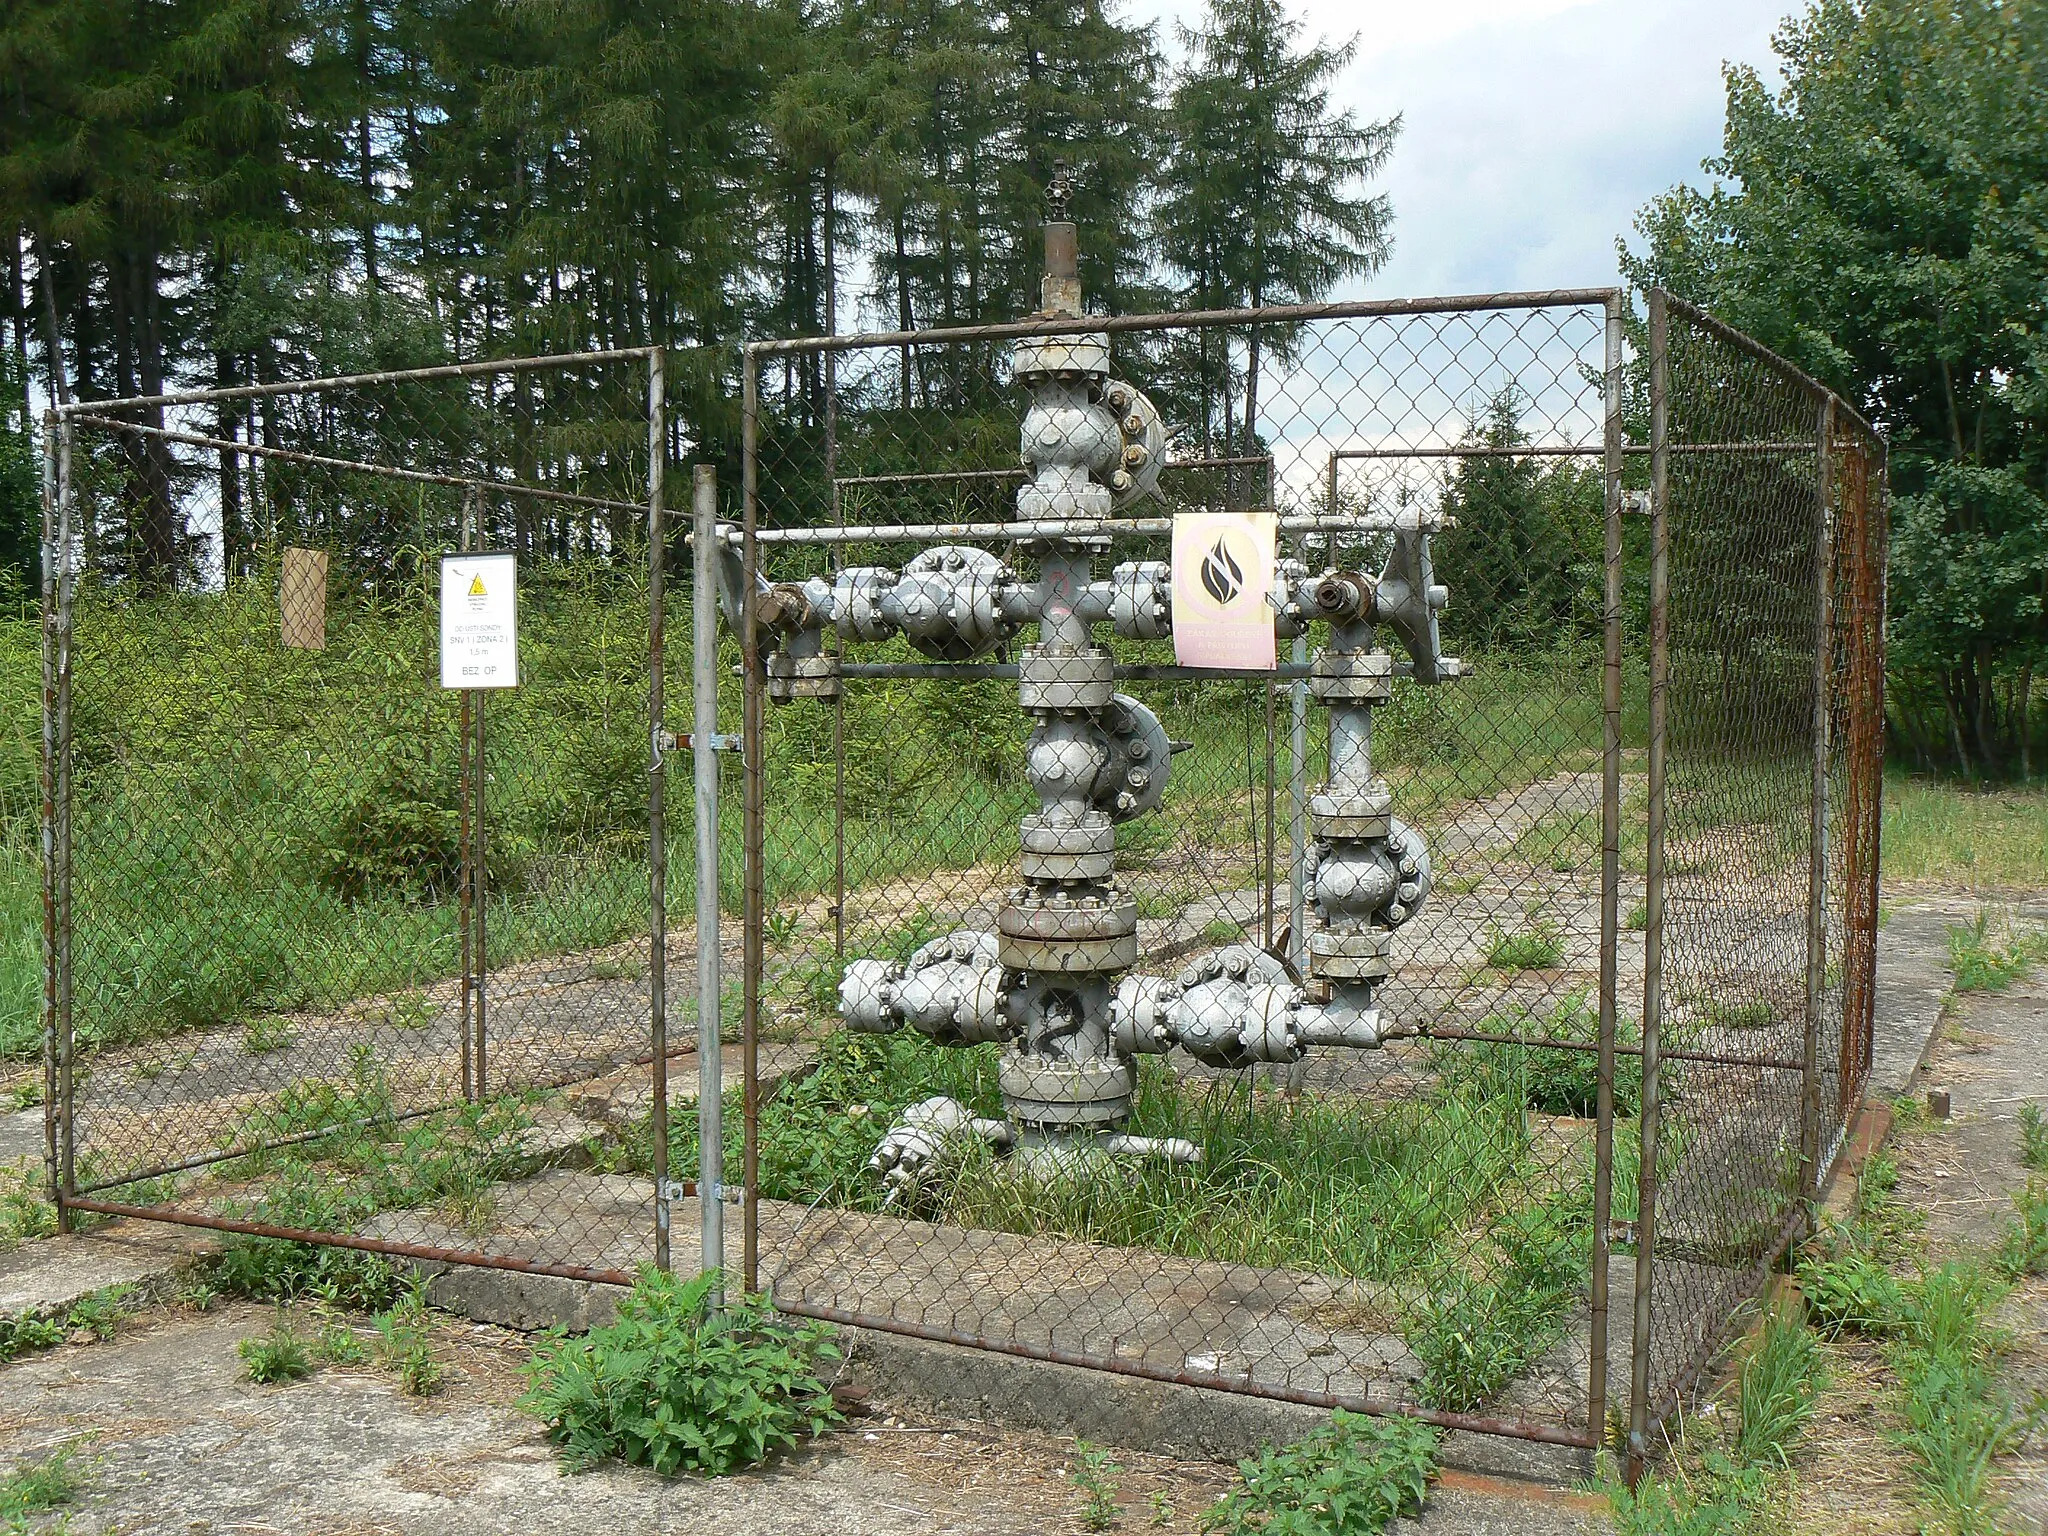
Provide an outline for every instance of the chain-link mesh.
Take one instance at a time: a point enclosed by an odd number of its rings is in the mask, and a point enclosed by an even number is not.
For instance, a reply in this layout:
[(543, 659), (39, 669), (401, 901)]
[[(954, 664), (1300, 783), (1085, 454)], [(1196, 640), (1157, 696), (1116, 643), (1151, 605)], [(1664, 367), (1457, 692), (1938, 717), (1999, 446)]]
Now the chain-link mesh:
[(1815, 1180), (1836, 1154), (1868, 1068), (1876, 922), (1874, 905), (1882, 676), (1882, 540), (1881, 445), (1845, 406), (1797, 371), (1701, 313), (1661, 293), (1653, 297), (1651, 366), (1666, 414), (1661, 493), (1668, 540), (1668, 646), (1651, 671), (1665, 679), (1664, 826), (1650, 922), (1661, 924), (1660, 1093), (1655, 1200), (1643, 1210), (1653, 1232), (1647, 1419), (1658, 1419), (1709, 1363), (1738, 1303), (1753, 1296), (1800, 1230)]
[[(498, 1210), (509, 1179), (583, 1159), (612, 1097), (645, 1114), (649, 1076), (648, 353), (641, 351), (79, 409), (59, 426), (69, 674), (58, 694), (66, 832), (59, 867), (66, 981), (56, 1073), (70, 1082), (57, 1123), (60, 1183), (80, 1199), (573, 1268), (620, 1269), (579, 1198)], [(517, 555), (520, 686), (490, 691), (444, 687), (440, 667), (441, 556), (469, 548)]]
[[(1456, 522), (1435, 540), (1436, 574), (1452, 590), (1443, 635), (1470, 675), (1434, 686), (1401, 680), (1374, 723), (1374, 767), (1393, 787), (1395, 815), (1424, 833), (1438, 882), (1429, 902), (1397, 935), (1382, 1007), (1424, 1033), (1377, 1051), (1320, 1051), (1301, 1064), (1225, 1072), (1181, 1055), (1140, 1058), (1132, 1132), (1200, 1143), (1198, 1166), (1135, 1165), (1094, 1183), (1021, 1181), (994, 1161), (962, 1167), (906, 1210), (866, 1168), (877, 1140), (906, 1106), (940, 1093), (999, 1116), (998, 1046), (942, 1051), (916, 1035), (854, 1036), (838, 1030), (836, 987), (847, 959), (900, 958), (955, 928), (989, 929), (1016, 873), (1018, 817), (1037, 805), (1024, 774), (1025, 721), (1010, 675), (858, 676), (924, 661), (901, 640), (846, 648), (841, 699), (774, 707), (765, 721), (761, 1038), (815, 1065), (783, 1082), (758, 1113), (761, 1280), (787, 1308), (1037, 1356), (1302, 1400), (1404, 1408), (1517, 1433), (1589, 1443), (1601, 932), (1605, 305), (1585, 301), (1323, 320), (1289, 326), (1131, 329), (1114, 335), (1114, 373), (1147, 389), (1178, 436), (1157, 500), (1131, 515), (1249, 506), (1351, 522), (1282, 537), (1309, 568), (1380, 569), (1389, 514), (1429, 510)], [(923, 546), (962, 541), (932, 525), (1002, 524), (1014, 514), (1018, 404), (1003, 346), (931, 335), (911, 345), (761, 357), (756, 506), (760, 569), (773, 582), (853, 565), (899, 568)], [(1139, 971), (1170, 974), (1204, 951), (1243, 940), (1301, 960), (1301, 791), (1322, 781), (1328, 717), (1289, 680), (1176, 677), (1171, 643), (1116, 641), (1121, 690), (1152, 707), (1177, 745), (1163, 808), (1118, 829), (1115, 879), (1137, 901)], [(1165, 535), (1120, 536), (1097, 564), (1167, 558)], [(1034, 552), (995, 531), (978, 542), (1033, 579)], [(1624, 1054), (1615, 1074), (1618, 1111), (1632, 1129), (1637, 1081)], [(1622, 966), (1625, 1017), (1640, 1017), (1639, 961)], [(830, 527), (887, 529), (889, 538), (806, 542)], [(1619, 782), (1638, 824), (1644, 784), (1638, 759)], [(1621, 905), (1641, 902), (1639, 829)]]

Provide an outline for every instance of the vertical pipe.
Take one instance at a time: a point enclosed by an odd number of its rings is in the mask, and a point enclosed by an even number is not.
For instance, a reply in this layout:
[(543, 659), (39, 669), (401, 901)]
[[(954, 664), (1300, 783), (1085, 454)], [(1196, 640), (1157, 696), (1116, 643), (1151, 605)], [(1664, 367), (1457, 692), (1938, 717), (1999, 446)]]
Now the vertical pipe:
[(1806, 937), (1807, 946), (1800, 1110), (1800, 1198), (1811, 1219), (1818, 1192), (1821, 1153), (1819, 1048), (1821, 1008), (1825, 990), (1829, 764), (1830, 757), (1831, 655), (1833, 579), (1833, 446), (1836, 401), (1830, 394), (1821, 405), (1817, 425), (1814, 600), (1815, 608), (1812, 718), (1812, 761)]
[(1264, 875), (1265, 893), (1263, 920), (1263, 947), (1270, 952), (1276, 943), (1277, 874), (1276, 839), (1277, 802), (1277, 684), (1269, 675), (1264, 684), (1265, 725), (1264, 788)]
[(1668, 312), (1664, 290), (1655, 288), (1649, 298), (1653, 516), (1650, 585), (1651, 618), (1644, 1000), (1638, 1206), (1627, 1474), (1632, 1485), (1641, 1478), (1647, 1451), (1658, 1146), (1661, 1105), (1660, 1033), (1663, 987), (1668, 676), (1669, 672), (1669, 399)]
[[(486, 1095), (486, 1054), (489, 963), (487, 949), (487, 909), (490, 888), (486, 859), (485, 809), (486, 805), (485, 690), (469, 691), (471, 731), (471, 808), (470, 919), (474, 929), (471, 944), (473, 987), (472, 1033), (469, 1045), (473, 1098), (480, 1102)], [(465, 547), (481, 550), (484, 544), (484, 513), (481, 486), (471, 485), (466, 494), (469, 518), (465, 530)]]
[(693, 474), (693, 764), (695, 785), (697, 1014), (699, 1079), (697, 1101), (699, 1153), (700, 1254), (702, 1270), (724, 1270), (723, 1229), (722, 1016), (719, 874), (719, 779), (714, 737), (718, 727), (717, 500), (716, 471), (712, 465), (697, 465)]
[(1595, 1165), (1589, 1307), (1588, 1429), (1598, 1445), (1604, 1443), (1608, 1390), (1611, 1214), (1618, 975), (1623, 583), (1621, 506), (1624, 453), (1622, 408), (1623, 298), (1618, 291), (1606, 301), (1604, 343), (1604, 564), (1602, 700), (1603, 736), (1600, 950)]
[(55, 648), (57, 725), (54, 821), (56, 869), (56, 938), (55, 957), (58, 1034), (57, 1089), (62, 1108), (58, 1152), (59, 1228), (67, 1234), (74, 1228), (67, 1201), (76, 1193), (76, 1138), (72, 951), (74, 934), (72, 804), (73, 721), (72, 710), (74, 606), (78, 539), (74, 469), (75, 429), (68, 418), (61, 419), (58, 434), (56, 546), (57, 631)]
[(57, 484), (58, 427), (55, 411), (46, 411), (43, 418), (40, 618), (42, 711), (40, 766), (40, 858), (41, 872), (43, 991), (41, 1014), (43, 1049), (45, 1166), (46, 1184), (53, 1207), (61, 1209), (60, 1118), (69, 1113), (57, 1090), (60, 1028), (57, 977), (57, 921), (56, 816), (58, 757), (56, 661), (56, 584), (60, 547), (58, 535)]
[(649, 960), (651, 1083), (651, 1170), (655, 1187), (654, 1263), (662, 1272), (671, 1269), (669, 1147), (668, 1037), (666, 1010), (666, 849), (665, 826), (665, 607), (666, 539), (664, 498), (666, 461), (665, 354), (658, 344), (648, 354), (648, 549), (650, 766), (648, 800), (649, 828)]
[(758, 1290), (758, 1024), (762, 955), (765, 772), (757, 601), (758, 557), (759, 382), (757, 358), (743, 352), (743, 599), (742, 603), (743, 737), (743, 999), (742, 1022), (743, 1126), (742, 1169), (742, 1284), (747, 1293)]
[[(475, 1004), (474, 933), (475, 870), (471, 823), (473, 754), (473, 689), (461, 691), (458, 727), (459, 827), (460, 863), (458, 885), (458, 918), (461, 934), (460, 1039), (460, 1070), (463, 1099), (472, 1103), (476, 1097), (473, 1056), (474, 1008)], [(464, 490), (460, 543), (466, 553), (473, 548), (472, 498), (477, 494), (473, 485)]]

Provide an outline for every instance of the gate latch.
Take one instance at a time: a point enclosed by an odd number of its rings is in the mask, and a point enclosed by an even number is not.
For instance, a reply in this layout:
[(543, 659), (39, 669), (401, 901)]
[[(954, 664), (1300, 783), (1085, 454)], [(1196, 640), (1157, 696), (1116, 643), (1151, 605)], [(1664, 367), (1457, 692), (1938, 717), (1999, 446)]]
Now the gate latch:
[[(652, 737), (653, 763), (658, 769), (662, 764), (664, 754), (678, 749), (693, 750), (696, 740), (695, 734), (687, 732), (679, 734), (662, 727), (656, 727)], [(707, 739), (713, 752), (737, 752), (742, 750), (743, 739), (739, 734), (713, 733)]]

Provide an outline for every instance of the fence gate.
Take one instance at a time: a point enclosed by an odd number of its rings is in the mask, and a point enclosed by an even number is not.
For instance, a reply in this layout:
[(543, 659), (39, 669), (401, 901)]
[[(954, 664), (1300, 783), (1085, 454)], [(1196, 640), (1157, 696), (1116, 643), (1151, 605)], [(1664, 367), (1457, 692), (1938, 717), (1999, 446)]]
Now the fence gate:
[[(1881, 677), (1882, 447), (1846, 406), (1761, 348), (1659, 292), (1644, 334), (1616, 290), (1140, 317), (1039, 318), (1013, 325), (756, 343), (746, 355), (745, 497), (730, 538), (752, 600), (746, 635), (744, 1274), (790, 1313), (1106, 1371), (1586, 1447), (1646, 1430), (1696, 1378), (1800, 1227), (1858, 1095), (1868, 1056)], [(1247, 677), (1176, 664), (1164, 587), (1175, 516), (1237, 509), (1278, 517), (1278, 669)], [(1076, 806), (1090, 731), (1119, 779), (1088, 803), (1117, 823), (1111, 857)], [(1363, 589), (1377, 628), (1287, 633), (1286, 609), (1343, 620)], [(1364, 847), (1390, 850), (1369, 929), (1355, 904)], [(1368, 954), (1380, 1046), (1347, 1015)], [(1411, 592), (1443, 584), (1439, 668)], [(1396, 830), (1344, 803), (1371, 775)], [(1115, 451), (1076, 479), (1099, 427)]]
[[(618, 1144), (617, 1162), (657, 1163), (664, 1074), (661, 757), (652, 726), (663, 676), (660, 567), (665, 426), (664, 354), (644, 348), (82, 404), (51, 417), (45, 585), (47, 1018), (51, 1179), (67, 1224), (93, 1212), (580, 1277), (623, 1281), (656, 1222), (646, 1176), (585, 1177), (593, 1146)], [(443, 555), (510, 553), (517, 563), (519, 686), (487, 690), (443, 686), (439, 625)]]

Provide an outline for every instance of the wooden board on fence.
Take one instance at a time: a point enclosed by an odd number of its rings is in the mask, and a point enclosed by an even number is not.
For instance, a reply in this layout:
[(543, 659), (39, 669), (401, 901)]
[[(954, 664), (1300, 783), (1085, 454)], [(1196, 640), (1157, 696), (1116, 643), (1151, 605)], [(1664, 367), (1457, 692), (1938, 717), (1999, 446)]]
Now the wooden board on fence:
[(284, 647), (314, 650), (325, 650), (327, 578), (329, 555), (324, 551), (288, 547), (284, 550), (280, 586), (281, 636)]

